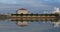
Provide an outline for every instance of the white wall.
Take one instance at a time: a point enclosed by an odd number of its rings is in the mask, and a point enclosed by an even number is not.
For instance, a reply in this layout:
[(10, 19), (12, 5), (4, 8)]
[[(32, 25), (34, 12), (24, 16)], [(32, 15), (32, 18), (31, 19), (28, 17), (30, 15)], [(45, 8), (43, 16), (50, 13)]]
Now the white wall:
[(22, 14), (20, 13), (27, 14), (28, 14), (28, 11), (24, 10), (19, 10), (18, 9), (17, 14)]

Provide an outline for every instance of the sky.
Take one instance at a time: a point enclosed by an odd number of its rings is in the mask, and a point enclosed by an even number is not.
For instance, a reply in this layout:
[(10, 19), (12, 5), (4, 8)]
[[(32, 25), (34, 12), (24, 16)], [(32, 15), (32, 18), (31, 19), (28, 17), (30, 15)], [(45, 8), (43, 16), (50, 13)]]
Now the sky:
[[(31, 11), (32, 12), (38, 12), (36, 11), (40, 12), (38, 11), (42, 12), (40, 11), (44, 10), (42, 11), (53, 10), (54, 7), (56, 7), (60, 8), (60, 0), (0, 0), (0, 12), (7, 12), (8, 9), (8, 13), (10, 10), (9, 9), (13, 10), (14, 13), (14, 10), (21, 8), (25, 8)], [(5, 9), (6, 11), (4, 11)], [(51, 11), (47, 11), (49, 12)]]

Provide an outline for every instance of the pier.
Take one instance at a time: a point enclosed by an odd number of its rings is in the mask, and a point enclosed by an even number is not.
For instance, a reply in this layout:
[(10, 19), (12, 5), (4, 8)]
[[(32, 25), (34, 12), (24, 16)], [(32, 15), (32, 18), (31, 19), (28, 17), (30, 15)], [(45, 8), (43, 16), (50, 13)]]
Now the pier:
[(14, 20), (53, 20), (58, 19), (56, 18), (60, 15), (56, 14), (12, 14), (11, 19)]

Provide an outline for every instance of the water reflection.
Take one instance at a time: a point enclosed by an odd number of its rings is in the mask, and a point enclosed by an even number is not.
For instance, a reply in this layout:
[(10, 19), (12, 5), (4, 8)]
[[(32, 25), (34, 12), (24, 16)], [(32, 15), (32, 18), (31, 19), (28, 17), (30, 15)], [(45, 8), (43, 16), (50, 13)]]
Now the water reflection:
[(26, 21), (16, 21), (16, 23), (17, 25), (22, 27), (27, 26), (28, 26), (28, 22)]
[(54, 26), (55, 27), (59, 27), (60, 25), (60, 20), (59, 20), (55, 22), (52, 22)]
[[(45, 24), (46, 22), (46, 24), (50, 24), (55, 27), (60, 27), (60, 20), (53, 20), (55, 21), (51, 20), (47, 21), (48, 20), (44, 21), (46, 20), (42, 20), (38, 21), (34, 21), (37, 22)], [(31, 23), (28, 22), (35, 22), (31, 20), (32, 21), (26, 21), (28, 20), (23, 21), (25, 20), (19, 21), (21, 20), (15, 20), (17, 25), (22, 27), (27, 26)]]
[[(47, 21), (43, 20), (39, 21), (19, 21), (21, 20), (15, 21), (17, 20), (13, 21), (9, 20), (3, 20), (5, 21), (0, 21), (0, 32), (49, 32), (47, 31), (52, 32), (56, 32), (54, 31), (59, 32), (60, 30), (60, 20), (50, 21), (51, 20)], [(59, 23), (57, 26), (56, 23)]]

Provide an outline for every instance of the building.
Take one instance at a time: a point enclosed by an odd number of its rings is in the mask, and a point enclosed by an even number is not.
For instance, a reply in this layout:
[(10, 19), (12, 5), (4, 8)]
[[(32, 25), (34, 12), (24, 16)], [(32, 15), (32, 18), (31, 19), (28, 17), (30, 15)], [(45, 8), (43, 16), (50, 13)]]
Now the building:
[(56, 8), (55, 6), (53, 13), (56, 14), (60, 14), (60, 12), (59, 8)]
[(22, 8), (18, 10), (15, 12), (18, 14), (24, 13), (22, 14), (28, 14), (29, 12), (28, 13), (27, 9)]

